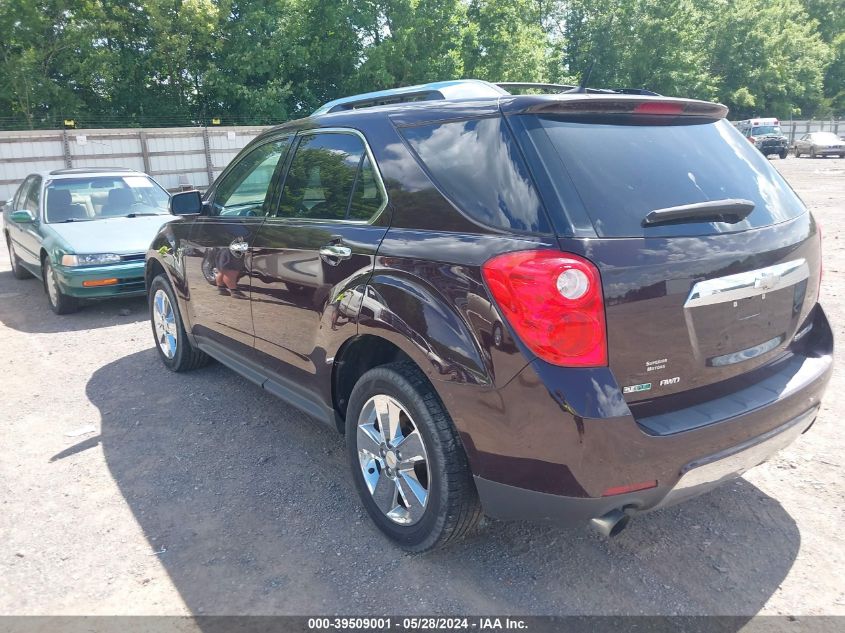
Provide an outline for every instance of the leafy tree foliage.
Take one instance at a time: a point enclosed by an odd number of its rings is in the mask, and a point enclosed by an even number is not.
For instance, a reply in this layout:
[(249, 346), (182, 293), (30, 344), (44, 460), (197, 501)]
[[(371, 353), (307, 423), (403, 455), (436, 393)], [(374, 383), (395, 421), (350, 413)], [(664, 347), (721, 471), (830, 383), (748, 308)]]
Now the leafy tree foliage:
[(473, 77), (495, 81), (577, 82), (592, 64), (591, 86), (648, 88), (664, 94), (720, 100), (731, 108), (733, 118), (751, 115), (841, 116), (845, 111), (845, 9), (839, 0), (331, 0), (0, 0), (0, 127), (52, 127), (69, 117), (86, 126), (193, 124), (221, 116), (224, 123), (270, 123), (306, 115), (321, 103), (345, 94), (443, 79)]

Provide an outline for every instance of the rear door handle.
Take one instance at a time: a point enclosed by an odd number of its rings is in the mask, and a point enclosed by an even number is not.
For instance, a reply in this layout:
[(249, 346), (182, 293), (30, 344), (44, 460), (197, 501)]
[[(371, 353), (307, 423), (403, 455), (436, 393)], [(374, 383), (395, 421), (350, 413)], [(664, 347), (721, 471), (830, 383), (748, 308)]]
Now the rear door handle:
[(350, 247), (337, 244), (327, 244), (319, 249), (319, 253), (322, 259), (331, 265), (338, 265), (340, 260), (351, 258), (352, 252)]

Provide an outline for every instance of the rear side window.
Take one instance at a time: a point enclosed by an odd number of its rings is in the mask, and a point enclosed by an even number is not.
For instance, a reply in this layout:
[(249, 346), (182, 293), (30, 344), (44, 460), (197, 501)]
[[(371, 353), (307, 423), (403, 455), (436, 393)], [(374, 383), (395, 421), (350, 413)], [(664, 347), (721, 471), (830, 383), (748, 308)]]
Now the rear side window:
[(550, 227), (536, 190), (515, 144), (501, 117), (428, 124), (399, 129), (401, 133), (443, 194), (466, 215), (483, 224), (499, 228), (535, 233), (550, 233)]
[[(556, 155), (543, 157), (543, 162), (555, 180), (567, 207), (579, 206), (571, 215), (587, 214), (600, 237), (703, 235), (730, 232), (772, 225), (795, 217), (804, 212), (803, 204), (765, 157), (758, 151), (727, 121), (689, 125), (621, 125), (571, 122), (551, 117), (529, 117), (524, 128), (529, 137), (546, 134), (550, 144), (534, 137), (537, 145)], [(643, 227), (641, 221), (652, 210), (728, 198), (739, 198), (751, 200), (756, 206), (747, 218), (738, 223), (701, 222)]]
[(38, 218), (41, 189), (41, 178), (36, 176), (33, 179), (29, 189), (28, 189), (25, 200), (23, 200), (23, 208), (30, 211), (34, 217)]

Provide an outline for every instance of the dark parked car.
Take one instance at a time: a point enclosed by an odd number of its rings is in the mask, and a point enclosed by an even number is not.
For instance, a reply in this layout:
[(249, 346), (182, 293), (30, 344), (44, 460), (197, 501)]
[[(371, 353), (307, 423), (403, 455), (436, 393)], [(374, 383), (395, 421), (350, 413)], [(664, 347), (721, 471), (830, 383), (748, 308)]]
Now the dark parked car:
[(808, 155), (812, 158), (831, 156), (837, 156), (840, 158), (845, 158), (845, 141), (842, 140), (832, 132), (812, 132), (804, 135), (794, 143), (794, 153), (797, 158), (803, 155)]
[(502, 519), (549, 519), (567, 524), (591, 521), (605, 534), (616, 534), (634, 515), (696, 495), (759, 464), (813, 425), (832, 369), (832, 332), (818, 299), (821, 271), (820, 234), (811, 214), (768, 161), (725, 118), (725, 106), (699, 101), (594, 90), (554, 95), (514, 95), (486, 82), (460, 80), (331, 101), (310, 117), (269, 130), (249, 144), (206, 193), (175, 194), (170, 209), (185, 217), (163, 227), (148, 251), (146, 275), (155, 340), (162, 360), (173, 372), (194, 369), (213, 357), (277, 396), (346, 433), (352, 479), (370, 516), (382, 531), (406, 549), (421, 551), (443, 544), (471, 529), (482, 512)]

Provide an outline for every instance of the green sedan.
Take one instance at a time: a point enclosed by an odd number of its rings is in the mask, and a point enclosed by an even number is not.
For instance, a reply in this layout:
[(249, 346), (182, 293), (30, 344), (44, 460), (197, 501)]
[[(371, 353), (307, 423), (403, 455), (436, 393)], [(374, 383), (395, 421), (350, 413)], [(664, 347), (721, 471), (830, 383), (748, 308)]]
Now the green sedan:
[(3, 214), (3, 230), (14, 276), (19, 280), (34, 276), (42, 279), (51, 309), (59, 315), (77, 310), (80, 300), (145, 294), (144, 277), (144, 254), (161, 225), (173, 219), (168, 210), (169, 193), (148, 176), (136, 170), (110, 169), (68, 169), (32, 174), (26, 178), (14, 196), (5, 206)]

